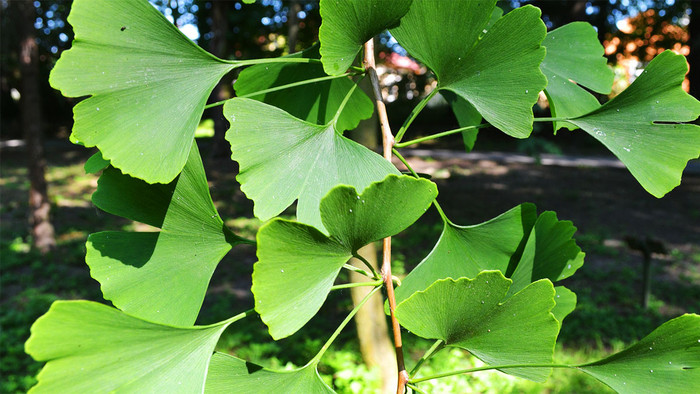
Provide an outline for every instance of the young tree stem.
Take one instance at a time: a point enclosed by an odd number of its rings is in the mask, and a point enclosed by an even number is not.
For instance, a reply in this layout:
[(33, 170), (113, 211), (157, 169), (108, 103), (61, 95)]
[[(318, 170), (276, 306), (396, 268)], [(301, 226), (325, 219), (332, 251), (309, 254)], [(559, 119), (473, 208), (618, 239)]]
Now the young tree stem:
[(395, 148), (400, 148), (426, 141), (439, 138), (450, 135), (458, 133), (465, 131), (478, 129), (487, 127), (492, 126), (488, 123), (483, 123), (479, 125), (469, 126), (463, 127), (438, 133), (408, 141), (394, 144)]
[[(395, 314), (396, 304), (391, 269), (391, 238), (387, 237), (383, 241), (382, 266), (381, 270), (388, 298), (397, 363), (398, 373), (397, 393), (400, 394), (404, 393), (406, 384), (408, 380), (408, 375), (404, 363), (400, 326)], [(382, 98), (378, 76), (376, 71), (376, 67), (374, 53), (374, 44), (373, 38), (364, 43), (364, 56), (363, 65), (369, 76), (374, 93), (376, 106), (383, 138), (383, 154), (384, 158), (391, 162), (392, 155), (392, 151), (395, 141), (389, 125), (388, 118), (385, 105)]]

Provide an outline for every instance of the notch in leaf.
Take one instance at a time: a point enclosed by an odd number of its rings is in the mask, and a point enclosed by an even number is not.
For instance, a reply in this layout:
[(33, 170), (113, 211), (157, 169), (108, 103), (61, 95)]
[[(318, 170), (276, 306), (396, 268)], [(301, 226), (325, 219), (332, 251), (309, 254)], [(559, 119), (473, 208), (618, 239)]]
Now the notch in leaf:
[(94, 204), (104, 211), (160, 228), (161, 232), (123, 232), (109, 231), (92, 234), (88, 237), (86, 261), (94, 278), (100, 282), (103, 295), (117, 307), (137, 317), (160, 323), (185, 326), (194, 324), (205, 295), (210, 278), (222, 257), (236, 244), (248, 241), (238, 237), (225, 227), (212, 202), (198, 149), (195, 142), (183, 172), (170, 184), (149, 184), (126, 175), (111, 167), (104, 170), (92, 199)]
[(259, 260), (254, 267), (252, 290), (254, 294), (256, 309), (267, 326), (273, 338), (278, 339), (291, 335), (309, 321), (321, 307), (343, 265), (364, 245), (398, 233), (408, 227), (425, 212), (437, 195), (437, 188), (432, 182), (407, 176), (390, 175), (382, 181), (371, 184), (360, 195), (352, 186), (336, 186), (322, 199), (320, 204), (321, 218), (331, 236), (326, 236), (315, 228), (305, 224), (281, 219), (274, 219), (260, 228), (257, 236), (258, 246), (257, 255)]

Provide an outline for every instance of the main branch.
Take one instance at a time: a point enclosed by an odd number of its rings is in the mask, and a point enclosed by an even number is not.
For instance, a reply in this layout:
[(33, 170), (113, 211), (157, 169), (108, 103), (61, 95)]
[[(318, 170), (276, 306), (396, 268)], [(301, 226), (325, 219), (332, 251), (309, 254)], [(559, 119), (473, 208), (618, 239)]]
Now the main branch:
[[(395, 314), (396, 305), (391, 270), (391, 238), (387, 237), (383, 241), (382, 265), (381, 270), (386, 290), (389, 303), (393, 335), (397, 361), (398, 373), (398, 377), (397, 394), (403, 394), (408, 380), (408, 375), (404, 363), (400, 326)], [(395, 141), (389, 125), (386, 108), (382, 98), (378, 76), (376, 70), (373, 39), (371, 39), (364, 44), (364, 59), (363, 64), (366, 71), (369, 76), (374, 93), (376, 106), (383, 138), (383, 157), (391, 162), (392, 155), (392, 151)]]

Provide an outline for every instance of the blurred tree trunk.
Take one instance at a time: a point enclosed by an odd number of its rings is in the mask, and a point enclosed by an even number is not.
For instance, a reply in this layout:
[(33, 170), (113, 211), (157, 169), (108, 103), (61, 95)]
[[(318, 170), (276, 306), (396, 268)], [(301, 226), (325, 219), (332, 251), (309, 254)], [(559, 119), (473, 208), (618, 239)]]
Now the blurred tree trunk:
[[(228, 50), (227, 35), (229, 30), (228, 15), (231, 3), (230, 1), (212, 1), (212, 7), (211, 11), (212, 21), (212, 38), (210, 42), (210, 52), (216, 56), (221, 58), (225, 58), (229, 55)], [(210, 153), (210, 157), (225, 157), (230, 156), (229, 144), (225, 139), (225, 134), (228, 127), (228, 123), (223, 114), (223, 106), (218, 106), (209, 110), (209, 115), (214, 119), (214, 129), (213, 144)], [(230, 75), (225, 75), (212, 92), (211, 98), (214, 102), (228, 99), (233, 96), (233, 90), (231, 84), (233, 77)]]
[[(382, 393), (395, 393), (398, 375), (394, 345), (389, 336), (387, 317), (384, 311), (383, 298), (375, 296), (356, 314), (355, 318), (361, 354), (366, 365), (370, 368), (379, 368), (382, 382)], [(362, 121), (356, 130), (348, 132), (352, 139), (372, 149), (378, 148), (379, 125), (376, 111), (370, 119)], [(359, 254), (375, 267), (379, 271), (377, 261), (378, 252), (376, 244), (372, 243), (359, 250)], [(352, 288), (351, 293), (354, 305), (358, 303), (371, 291), (371, 287), (365, 286)], [(362, 89), (372, 97), (371, 88), (367, 77), (359, 84)], [(365, 276), (355, 273), (351, 273), (350, 278), (352, 282), (359, 282), (368, 280)], [(360, 268), (367, 270), (366, 266), (360, 261), (353, 259), (349, 263)]]
[(32, 1), (18, 1), (9, 3), (17, 8), (20, 52), (21, 91), (20, 108), (21, 123), (27, 148), (28, 174), (30, 182), (29, 197), (29, 215), (33, 246), (43, 254), (47, 253), (55, 247), (54, 229), (50, 221), (50, 204), (47, 193), (47, 184), (45, 178), (45, 169), (46, 165), (43, 148), (42, 125), (42, 117), (38, 47), (35, 37), (34, 24), (37, 14)]
[(287, 43), (289, 50), (290, 54), (296, 52), (296, 47), (298, 34), (299, 30), (298, 15), (299, 11), (301, 11), (301, 6), (297, 0), (291, 0), (287, 15), (288, 27)]
[[(379, 368), (382, 384), (381, 393), (395, 393), (398, 373), (396, 365), (395, 349), (388, 335), (388, 327), (384, 310), (383, 298), (375, 295), (357, 313), (354, 318), (356, 325), (361, 354), (366, 365), (370, 368)], [(371, 243), (359, 250), (359, 254), (375, 267), (378, 272), (377, 259), (378, 251), (375, 243)], [(371, 290), (371, 286), (351, 287), (351, 293), (353, 304), (357, 305)], [(350, 274), (350, 282), (359, 282), (368, 281), (368, 277), (354, 272)], [(355, 266), (367, 270), (365, 264), (354, 258), (349, 263)]]

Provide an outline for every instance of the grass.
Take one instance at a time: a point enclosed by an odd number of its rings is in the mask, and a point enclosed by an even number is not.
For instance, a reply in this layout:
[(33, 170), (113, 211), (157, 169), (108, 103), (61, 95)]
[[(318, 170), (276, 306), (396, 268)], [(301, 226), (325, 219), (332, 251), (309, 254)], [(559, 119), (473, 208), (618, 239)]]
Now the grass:
[[(84, 243), (89, 233), (105, 230), (132, 230), (138, 227), (131, 222), (99, 211), (89, 202), (96, 185), (97, 176), (84, 174), (82, 166), (89, 152), (70, 151), (50, 154), (48, 177), (58, 246), (52, 254), (43, 257), (31, 250), (26, 223), (27, 212), (26, 195), (28, 186), (22, 154), (3, 154), (1, 163), (0, 252), (2, 267), (0, 274), (0, 343), (2, 354), (0, 392), (24, 392), (35, 383), (35, 376), (41, 366), (24, 353), (23, 345), (29, 335), (29, 327), (56, 299), (87, 299), (103, 302), (98, 283), (90, 277), (84, 261)], [(624, 246), (610, 241), (615, 234), (605, 226), (577, 235), (578, 243), (588, 254), (584, 267), (564, 284), (578, 294), (578, 309), (564, 321), (555, 361), (575, 364), (600, 358), (642, 337), (672, 316), (700, 310), (700, 246), (695, 244), (674, 247), (667, 256), (655, 256), (652, 309), (644, 310), (638, 306), (641, 256), (629, 252)], [(218, 349), (270, 367), (283, 369), (303, 365), (316, 353), (326, 339), (351, 308), (347, 291), (333, 292), (319, 314), (297, 334), (277, 342), (272, 341), (259, 318), (250, 318), (235, 324), (235, 328), (224, 333), (218, 345)], [(425, 382), (419, 387), (428, 392), (530, 393), (557, 392), (597, 393), (610, 391), (603, 385), (576, 370), (556, 369), (547, 383), (534, 383), (497, 372), (482, 372)], [(250, 276), (256, 258), (254, 247), (244, 246), (236, 248), (219, 263), (197, 324), (216, 322), (251, 307)], [(320, 365), (321, 376), (340, 392), (353, 393), (375, 392), (379, 384), (379, 373), (364, 366), (355, 339), (352, 323), (335, 343)], [(252, 239), (261, 223), (250, 215), (252, 205), (239, 190), (230, 167), (215, 165), (209, 174), (215, 204), (231, 230)], [(405, 275), (431, 250), (442, 228), (437, 216), (430, 212), (423, 220), (394, 238), (394, 273)], [(480, 365), (480, 361), (459, 349), (445, 349), (421, 368), (422, 375)], [(430, 345), (429, 341), (405, 334), (409, 369)]]

